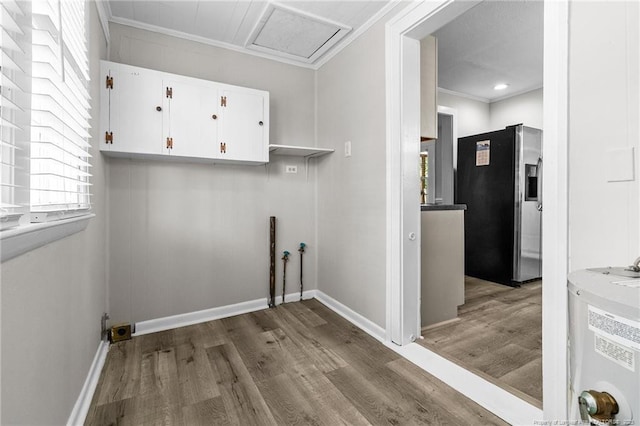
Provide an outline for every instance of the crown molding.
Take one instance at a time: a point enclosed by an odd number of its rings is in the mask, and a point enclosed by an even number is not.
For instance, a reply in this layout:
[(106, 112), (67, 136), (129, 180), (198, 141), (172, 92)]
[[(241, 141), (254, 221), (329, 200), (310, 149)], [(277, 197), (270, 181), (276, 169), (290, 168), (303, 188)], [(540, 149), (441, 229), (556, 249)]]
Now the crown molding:
[(402, 1), (400, 0), (391, 0), (373, 16), (357, 29), (344, 37), (343, 42), (338, 45), (316, 61), (314, 70), (317, 70), (332, 59), (335, 56), (343, 50), (380, 20), (397, 5)]
[(502, 101), (531, 92), (542, 89), (544, 87), (541, 85), (533, 88), (529, 88), (515, 92), (511, 93), (507, 95), (490, 99), (467, 94), (450, 90), (438, 87), (438, 92), (443, 93), (476, 101), (485, 103), (490, 104)]
[(107, 43), (108, 44), (110, 43), (110, 39), (109, 22), (112, 17), (111, 9), (108, 0), (94, 0), (100, 23)]
[(125, 18), (117, 17), (111, 17), (110, 22), (135, 28), (187, 40), (236, 52), (254, 56), (304, 68), (315, 69), (314, 65), (310, 64), (306, 64), (299, 62), (251, 50), (228, 43), (219, 41), (204, 37), (165, 28)]
[[(219, 41), (204, 37), (166, 28), (112, 15), (108, 0), (95, 0), (106, 37), (109, 41), (109, 33), (108, 22), (112, 22), (118, 24), (187, 40), (254, 56), (308, 69), (317, 70), (325, 64), (332, 58), (344, 49), (379, 21), (390, 11), (403, 0), (391, 0), (373, 16), (357, 29), (348, 34), (332, 49), (312, 63), (306, 63), (296, 60), (265, 53), (229, 43)], [(106, 18), (103, 24), (103, 15)]]
[(505, 100), (531, 92), (542, 89), (544, 85), (540, 85), (533, 88), (529, 88), (500, 97), (494, 98), (490, 100), (490, 103), (493, 103)]
[(481, 97), (471, 95), (451, 90), (438, 87), (438, 93), (442, 93), (451, 95), (453, 96), (465, 98), (471, 100), (489, 104), (491, 102), (489, 99)]

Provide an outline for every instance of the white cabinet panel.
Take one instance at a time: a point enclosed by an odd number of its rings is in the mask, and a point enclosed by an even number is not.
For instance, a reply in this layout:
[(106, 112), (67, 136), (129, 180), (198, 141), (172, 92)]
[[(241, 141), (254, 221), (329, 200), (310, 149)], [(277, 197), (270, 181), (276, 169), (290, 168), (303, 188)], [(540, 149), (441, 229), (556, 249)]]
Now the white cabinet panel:
[(421, 130), (420, 134), (424, 141), (438, 138), (437, 115), (437, 84), (438, 80), (437, 76), (438, 64), (437, 66), (438, 50), (437, 39), (431, 35), (420, 41), (421, 49), (420, 71), (421, 77), (421, 86), (420, 90), (421, 94)]
[(108, 114), (108, 130), (113, 138), (111, 143), (101, 142), (102, 150), (109, 151), (145, 154), (160, 154), (162, 150), (162, 122), (163, 118), (162, 107), (162, 77), (160, 73), (150, 70), (118, 64), (112, 64), (106, 70), (113, 79), (113, 89), (103, 87), (109, 100)]
[[(163, 123), (165, 139), (163, 151), (165, 154), (188, 157), (207, 158), (212, 159), (217, 157), (219, 150), (217, 138), (218, 116), (218, 88), (210, 84), (203, 84), (196, 81), (189, 82), (172, 79), (166, 79), (164, 83), (165, 96), (164, 101), (164, 119)], [(170, 147), (167, 147), (166, 138), (170, 138)], [(166, 95), (168, 89), (171, 96)]]
[(268, 121), (264, 114), (268, 107), (268, 99), (263, 92), (244, 90), (234, 90), (226, 89), (221, 91), (222, 100), (221, 115), (221, 120), (219, 131), (219, 139), (224, 145), (226, 151), (223, 158), (240, 161), (268, 161), (268, 144), (265, 145), (265, 134), (268, 135)]
[(102, 61), (101, 66), (102, 77), (106, 83), (108, 77), (113, 77), (113, 87), (109, 88), (107, 82), (101, 92), (101, 129), (109, 140), (101, 142), (101, 150), (107, 154), (152, 158), (173, 157), (247, 164), (260, 164), (268, 162), (269, 128), (269, 92), (245, 88), (121, 64)]

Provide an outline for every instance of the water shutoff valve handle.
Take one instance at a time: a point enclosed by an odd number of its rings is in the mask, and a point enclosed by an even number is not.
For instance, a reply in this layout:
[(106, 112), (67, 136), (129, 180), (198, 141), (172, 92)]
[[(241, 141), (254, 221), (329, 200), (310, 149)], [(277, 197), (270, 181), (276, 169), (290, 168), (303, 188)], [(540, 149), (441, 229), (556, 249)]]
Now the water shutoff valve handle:
[(587, 391), (583, 391), (578, 398), (581, 418), (584, 421), (588, 422), (592, 419), (602, 422), (609, 422), (613, 419), (614, 415), (618, 413), (619, 409), (617, 402), (611, 395), (606, 392), (600, 392), (592, 390)]

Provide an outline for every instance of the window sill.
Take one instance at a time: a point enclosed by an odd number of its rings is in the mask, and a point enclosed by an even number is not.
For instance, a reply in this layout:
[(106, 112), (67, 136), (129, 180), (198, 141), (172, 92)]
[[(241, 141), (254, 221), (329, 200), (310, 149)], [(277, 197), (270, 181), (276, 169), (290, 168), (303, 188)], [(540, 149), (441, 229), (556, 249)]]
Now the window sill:
[(95, 214), (86, 214), (84, 215), (56, 221), (41, 223), (34, 223), (5, 230), (0, 232), (0, 261), (3, 262), (35, 249), (83, 230), (87, 227), (89, 220), (95, 216)]

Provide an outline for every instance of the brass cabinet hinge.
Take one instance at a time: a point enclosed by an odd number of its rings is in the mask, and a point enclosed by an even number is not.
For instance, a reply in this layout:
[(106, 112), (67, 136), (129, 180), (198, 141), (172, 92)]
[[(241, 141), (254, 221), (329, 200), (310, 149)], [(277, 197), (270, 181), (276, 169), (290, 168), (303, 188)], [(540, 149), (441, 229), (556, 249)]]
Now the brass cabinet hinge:
[(113, 77), (109, 76), (106, 76), (106, 88), (109, 89), (113, 89)]
[(220, 146), (220, 152), (222, 153), (226, 153), (226, 143), (222, 143), (221, 141)]
[(173, 138), (171, 137), (167, 137), (166, 144), (166, 148), (169, 149), (173, 149)]
[(167, 87), (166, 90), (166, 98), (172, 98), (172, 87)]
[(221, 96), (221, 105), (222, 107), (226, 107), (227, 105), (227, 97), (225, 96)]
[(105, 143), (110, 144), (114, 143), (113, 142), (113, 132), (107, 132), (109, 131), (105, 132)]

